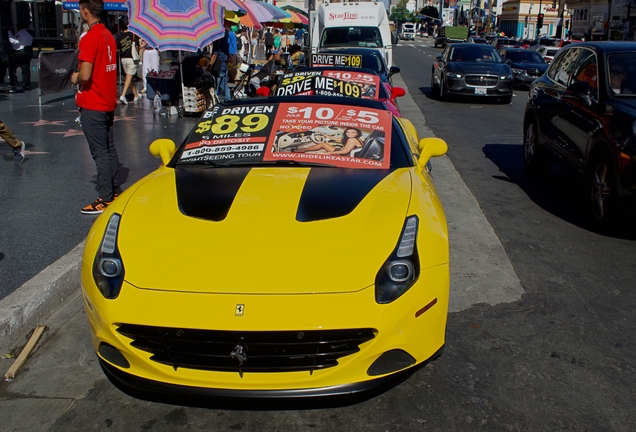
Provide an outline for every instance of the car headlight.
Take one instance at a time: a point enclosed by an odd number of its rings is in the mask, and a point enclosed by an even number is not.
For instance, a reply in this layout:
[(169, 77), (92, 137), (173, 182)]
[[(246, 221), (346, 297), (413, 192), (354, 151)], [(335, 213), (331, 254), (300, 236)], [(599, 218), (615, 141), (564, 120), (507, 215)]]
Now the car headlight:
[(375, 294), (376, 302), (380, 304), (386, 304), (392, 302), (406, 292), (418, 279), (420, 270), (419, 265), (419, 258), (417, 250), (417, 238), (419, 221), (417, 216), (409, 216), (406, 220), (398, 243), (396, 247), (377, 273), (375, 281)]
[(513, 68), (512, 70), (515, 75), (520, 75), (524, 73), (524, 70), (520, 69), (517, 69)]
[(508, 80), (513, 79), (512, 75), (507, 75), (503, 76), (504, 75), (500, 76), (500, 79), (503, 80)]
[(462, 77), (462, 74), (460, 73), (451, 72), (447, 72), (447, 77), (450, 78), (458, 79)]
[(96, 255), (93, 265), (93, 274), (94, 280), (98, 288), (104, 297), (110, 299), (117, 298), (124, 280), (124, 266), (117, 245), (117, 239), (119, 224), (121, 219), (121, 215), (114, 213), (110, 218), (99, 248)]

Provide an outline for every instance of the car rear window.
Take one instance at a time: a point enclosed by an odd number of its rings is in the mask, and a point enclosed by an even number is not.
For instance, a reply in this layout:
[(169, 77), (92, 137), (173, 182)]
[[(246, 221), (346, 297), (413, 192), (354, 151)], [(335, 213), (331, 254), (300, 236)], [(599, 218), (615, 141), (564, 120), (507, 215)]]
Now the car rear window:
[(555, 56), (557, 54), (558, 50), (559, 49), (548, 49), (545, 55), (548, 56)]
[(177, 156), (177, 166), (210, 166), (215, 167), (244, 166), (314, 166), (318, 165), (345, 168), (368, 169), (388, 169), (391, 165), (393, 117), (388, 111), (364, 106), (341, 104), (330, 104), (279, 102), (262, 101), (262, 103), (219, 105), (205, 112)]

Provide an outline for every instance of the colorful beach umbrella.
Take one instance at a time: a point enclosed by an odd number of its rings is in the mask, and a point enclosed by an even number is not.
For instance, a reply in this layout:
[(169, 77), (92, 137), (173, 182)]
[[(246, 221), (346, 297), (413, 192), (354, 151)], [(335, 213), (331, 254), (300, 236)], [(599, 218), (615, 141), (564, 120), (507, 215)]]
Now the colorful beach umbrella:
[[(126, 6), (128, 10), (129, 30), (144, 39), (152, 46), (164, 50), (179, 50), (196, 52), (224, 35), (224, 4), (218, 0), (126, 0)], [(225, 3), (229, 0), (221, 0)]]
[(279, 19), (278, 21), (284, 23), (290, 23), (308, 25), (309, 21), (307, 17), (301, 14), (297, 13), (293, 11), (287, 11), (291, 16), (288, 18)]
[(261, 29), (262, 27), (258, 20), (257, 20), (249, 10), (244, 14), (240, 16), (236, 12), (225, 10), (225, 19), (232, 22), (242, 24), (243, 26), (257, 29)]
[(255, 17), (262, 23), (275, 21), (279, 19), (285, 18), (289, 18), (291, 15), (287, 12), (277, 7), (267, 3), (259, 1), (251, 0), (244, 0), (243, 5), (252, 12)]

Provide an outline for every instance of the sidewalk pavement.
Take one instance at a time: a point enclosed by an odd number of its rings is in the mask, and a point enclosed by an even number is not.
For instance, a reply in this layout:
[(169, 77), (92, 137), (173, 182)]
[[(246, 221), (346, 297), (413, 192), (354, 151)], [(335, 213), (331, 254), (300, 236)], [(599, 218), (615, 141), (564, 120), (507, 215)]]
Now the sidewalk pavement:
[[(4, 121), (13, 126), (18, 138), (25, 139), (31, 152), (28, 156), (33, 162), (14, 167), (5, 160), (0, 173), (0, 201), (10, 203), (0, 208), (0, 218), (8, 223), (10, 232), (26, 228), (15, 221), (30, 214), (41, 215), (36, 199), (40, 189), (47, 189), (46, 180), (25, 186), (20, 184), (25, 178), (38, 177), (38, 170), (43, 169), (36, 161), (38, 156), (45, 153), (60, 162), (70, 154), (63, 154), (65, 146), (74, 145), (75, 160), (71, 170), (64, 164), (46, 173), (60, 177), (72, 186), (57, 191), (58, 196), (63, 194), (71, 196), (61, 208), (51, 209), (51, 213), (62, 214), (45, 222), (46, 217), (34, 218), (34, 222), (43, 224), (35, 228), (29, 225), (35, 232), (32, 236), (11, 236), (3, 230), (0, 236), (0, 276), (7, 272), (4, 267), (16, 267), (13, 255), (28, 250), (26, 257), (36, 256), (31, 249), (46, 246), (44, 238), (70, 224), (64, 244), (71, 247), (51, 247), (47, 257), (55, 256), (49, 264), (45, 258), (38, 261), (41, 266), (30, 279), (0, 301), (0, 355), (26, 343), (28, 333), (38, 324), (51, 325), (49, 321), (57, 311), (70, 307), (76, 315), (81, 308), (79, 271), (84, 239), (94, 218), (79, 215), (79, 206), (93, 199), (94, 191), (90, 182), (95, 173), (83, 136), (78, 136), (79, 127), (69, 127), (75, 114), (67, 113), (64, 102), (58, 101), (50, 108), (41, 108), (34, 104), (32, 94), (20, 94), (7, 102), (19, 112), (8, 116), (4, 105), (0, 113)], [(461, 311), (477, 303), (496, 304), (518, 300), (524, 292), (502, 245), (475, 200), (448, 158), (444, 157), (432, 159), (434, 180), (447, 215), (451, 245), (451, 312)], [(124, 169), (129, 169), (124, 189), (159, 165), (147, 152), (147, 146), (154, 139), (167, 136), (179, 143), (194, 125), (195, 119), (159, 118), (152, 116), (151, 101), (144, 100), (140, 105), (129, 104), (116, 110), (121, 122), (116, 126), (116, 140)], [(408, 93), (399, 101), (402, 114), (413, 122), (422, 137), (434, 136), (417, 106)], [(57, 135), (39, 135), (40, 142), (35, 144), (32, 132), (38, 124), (62, 123)], [(407, 87), (398, 74), (394, 78), (394, 85)], [(28, 130), (14, 126), (31, 123)], [(40, 240), (35, 244), (24, 245), (33, 238)], [(54, 120), (61, 111), (65, 120)], [(64, 99), (69, 106), (74, 106), (73, 99)], [(65, 135), (75, 137), (72, 145)], [(49, 139), (51, 143), (41, 143), (42, 137)], [(14, 169), (13, 175), (7, 173)]]

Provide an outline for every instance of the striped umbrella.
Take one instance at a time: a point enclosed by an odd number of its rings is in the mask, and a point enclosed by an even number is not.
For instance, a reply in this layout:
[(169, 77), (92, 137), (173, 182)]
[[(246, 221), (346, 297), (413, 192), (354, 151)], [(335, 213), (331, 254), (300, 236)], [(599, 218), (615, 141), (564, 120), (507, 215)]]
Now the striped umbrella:
[(277, 7), (267, 3), (259, 1), (251, 0), (244, 0), (243, 5), (253, 13), (257, 18), (259, 22), (269, 22), (284, 18), (289, 18), (291, 15), (287, 12)]
[(291, 16), (288, 18), (279, 19), (278, 21), (284, 23), (292, 23), (299, 24), (308, 25), (309, 21), (307, 17), (301, 14), (297, 13), (293, 11), (287, 11)]
[(199, 0), (126, 0), (126, 7), (128, 8), (129, 30), (146, 40), (152, 46), (164, 50), (179, 50), (196, 52), (224, 35), (224, 3), (229, 5), (230, 0)]

